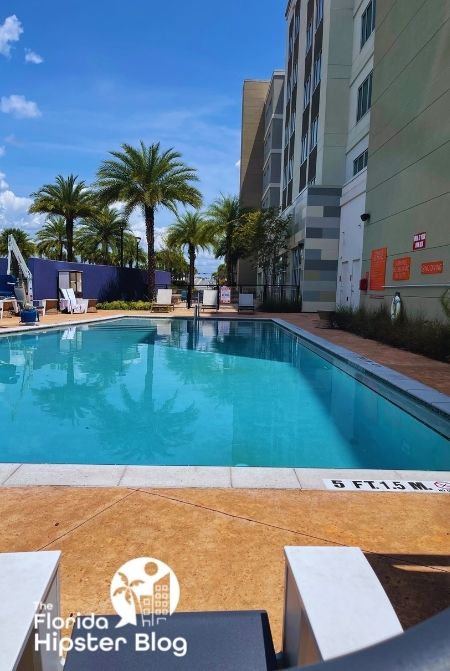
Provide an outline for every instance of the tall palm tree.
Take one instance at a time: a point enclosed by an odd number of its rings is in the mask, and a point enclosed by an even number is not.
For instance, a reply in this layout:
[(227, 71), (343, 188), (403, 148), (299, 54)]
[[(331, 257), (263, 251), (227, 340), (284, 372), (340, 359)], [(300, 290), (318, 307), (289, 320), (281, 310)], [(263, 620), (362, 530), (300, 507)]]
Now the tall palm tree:
[(40, 190), (30, 195), (34, 200), (29, 209), (29, 213), (43, 213), (62, 216), (65, 220), (67, 245), (67, 261), (74, 261), (73, 237), (74, 233), (74, 224), (77, 219), (91, 216), (96, 208), (92, 192), (87, 187), (83, 180), (78, 180), (78, 176), (72, 174), (65, 178), (61, 175), (57, 176), (54, 184), (44, 184)]
[(0, 256), (7, 256), (8, 252), (8, 236), (12, 234), (21, 252), (25, 259), (31, 256), (35, 253), (35, 245), (26, 232), (21, 229), (13, 227), (3, 229), (0, 233)]
[(226, 196), (222, 194), (211, 204), (207, 211), (207, 215), (213, 226), (216, 232), (217, 238), (217, 242), (215, 246), (216, 257), (224, 256), (226, 265), (227, 283), (233, 285), (234, 277), (234, 271), (235, 265), (238, 260), (233, 248), (233, 243), (234, 233), (241, 219), (242, 215), (238, 197), (230, 195)]
[(200, 249), (204, 250), (211, 246), (214, 239), (212, 228), (210, 223), (201, 212), (197, 211), (195, 212), (187, 212), (182, 215), (178, 216), (176, 221), (169, 229), (167, 235), (167, 244), (171, 247), (186, 248), (189, 259), (189, 285), (194, 286), (195, 262), (197, 253)]
[(109, 264), (120, 255), (121, 238), (122, 234), (128, 226), (126, 218), (116, 209), (108, 207), (104, 207), (92, 216), (85, 219), (82, 224), (78, 228), (75, 234), (75, 245), (77, 252), (83, 259), (93, 263)]
[(124, 214), (128, 217), (136, 208), (141, 210), (145, 219), (148, 256), (148, 290), (150, 299), (155, 295), (155, 258), (154, 239), (155, 215), (158, 208), (164, 207), (176, 214), (178, 204), (200, 207), (202, 200), (201, 194), (193, 184), (198, 178), (195, 170), (181, 161), (181, 155), (173, 149), (161, 151), (159, 142), (147, 147), (142, 140), (138, 148), (123, 143), (121, 151), (110, 152), (113, 158), (102, 162), (97, 174), (97, 186), (99, 196), (105, 204), (120, 201), (125, 204)]
[(65, 259), (67, 247), (66, 227), (64, 218), (61, 216), (50, 216), (45, 223), (36, 233), (37, 249), (38, 253), (48, 258), (61, 261)]

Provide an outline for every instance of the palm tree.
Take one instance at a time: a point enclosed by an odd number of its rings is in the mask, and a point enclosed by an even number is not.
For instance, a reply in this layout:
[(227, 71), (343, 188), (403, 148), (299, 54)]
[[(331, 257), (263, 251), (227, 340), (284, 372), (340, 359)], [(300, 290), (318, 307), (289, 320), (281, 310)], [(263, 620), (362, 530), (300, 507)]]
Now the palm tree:
[(60, 261), (64, 260), (66, 255), (64, 250), (67, 249), (66, 227), (64, 218), (61, 216), (51, 216), (36, 234), (37, 248), (39, 254), (51, 259), (55, 259)]
[(92, 263), (109, 264), (120, 255), (121, 237), (128, 225), (127, 221), (121, 213), (116, 209), (108, 207), (104, 207), (92, 216), (85, 219), (83, 223), (78, 229), (75, 234), (75, 246), (78, 254), (84, 259)]
[(155, 291), (155, 258), (154, 239), (155, 215), (158, 208), (164, 207), (176, 214), (178, 204), (200, 207), (202, 200), (201, 194), (191, 183), (198, 181), (196, 170), (182, 163), (180, 154), (172, 149), (162, 152), (158, 142), (147, 147), (141, 140), (139, 149), (123, 143), (121, 151), (110, 152), (114, 158), (103, 162), (97, 173), (97, 184), (99, 196), (105, 204), (120, 201), (125, 204), (125, 214), (127, 218), (136, 208), (141, 210), (145, 220), (148, 256), (148, 281), (149, 299), (153, 298)]
[(214, 236), (210, 222), (198, 211), (194, 212), (186, 212), (185, 214), (178, 216), (176, 221), (169, 229), (167, 235), (167, 243), (170, 247), (187, 248), (189, 260), (189, 285), (194, 286), (195, 262), (197, 253), (199, 249), (204, 250), (211, 246)]
[(216, 250), (216, 258), (224, 255), (226, 266), (227, 282), (230, 286), (234, 281), (234, 270), (238, 257), (234, 252), (233, 245), (234, 232), (240, 221), (242, 215), (238, 197), (229, 195), (228, 197), (222, 194), (211, 205), (208, 209), (207, 215), (216, 232), (217, 237)]
[(18, 228), (11, 227), (2, 230), (0, 233), (0, 256), (7, 256), (8, 252), (8, 236), (12, 234), (21, 252), (25, 259), (31, 256), (35, 253), (35, 245), (26, 232)]
[(92, 192), (87, 187), (85, 182), (72, 174), (65, 178), (61, 175), (57, 176), (54, 184), (46, 184), (30, 196), (35, 199), (29, 209), (29, 213), (44, 213), (64, 217), (66, 229), (67, 251), (67, 261), (74, 261), (73, 237), (74, 233), (74, 224), (77, 219), (92, 216), (95, 209), (95, 204)]

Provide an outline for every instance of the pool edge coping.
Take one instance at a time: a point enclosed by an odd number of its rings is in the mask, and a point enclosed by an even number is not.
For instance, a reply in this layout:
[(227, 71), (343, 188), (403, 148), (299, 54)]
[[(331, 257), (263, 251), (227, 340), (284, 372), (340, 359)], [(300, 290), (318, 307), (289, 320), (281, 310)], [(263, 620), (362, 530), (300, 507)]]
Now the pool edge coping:
[[(41, 464), (0, 462), (0, 488), (45, 486), (151, 488), (159, 489), (168, 488), (279, 489), (331, 491), (323, 481), (335, 479), (408, 480), (426, 481), (437, 478), (450, 481), (450, 471), (428, 471), (372, 469), (237, 467), (205, 466), (155, 466), (76, 464)], [(425, 409), (429, 408), (446, 420), (450, 419), (450, 397), (426, 385), (344, 347), (335, 344), (277, 317), (252, 318), (245, 319), (252, 321), (269, 321), (293, 333), (333, 357), (392, 388), (403, 396), (408, 397)], [(25, 328), (17, 326), (0, 331), (0, 336), (4, 335), (58, 329), (126, 318), (165, 319), (152, 314), (142, 315), (119, 314), (43, 325), (39, 324)], [(206, 320), (229, 319), (225, 317), (205, 315), (200, 318)], [(428, 400), (414, 392), (429, 393), (434, 401)], [(191, 319), (191, 317), (181, 316), (174, 318)]]

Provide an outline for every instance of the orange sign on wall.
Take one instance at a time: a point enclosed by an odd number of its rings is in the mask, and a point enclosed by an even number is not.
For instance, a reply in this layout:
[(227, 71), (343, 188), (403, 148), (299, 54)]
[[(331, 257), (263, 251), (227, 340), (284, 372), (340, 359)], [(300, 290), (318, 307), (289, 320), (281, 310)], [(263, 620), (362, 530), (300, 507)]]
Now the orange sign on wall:
[(421, 263), (421, 274), (439, 274), (443, 272), (444, 262), (442, 261), (430, 261), (432, 262)]
[(401, 257), (403, 258), (394, 259), (393, 264), (393, 280), (397, 281), (410, 279), (411, 257)]
[(370, 277), (369, 289), (373, 291), (379, 291), (384, 289), (385, 283), (386, 266), (387, 256), (387, 247), (372, 250), (371, 254)]

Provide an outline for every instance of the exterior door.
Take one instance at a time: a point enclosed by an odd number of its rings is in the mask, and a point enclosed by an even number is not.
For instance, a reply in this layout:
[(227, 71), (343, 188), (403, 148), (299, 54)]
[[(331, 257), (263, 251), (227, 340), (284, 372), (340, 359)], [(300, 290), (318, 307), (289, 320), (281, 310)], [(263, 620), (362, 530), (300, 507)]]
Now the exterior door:
[(361, 259), (355, 259), (352, 263), (352, 271), (350, 284), (351, 288), (351, 294), (350, 301), (351, 307), (355, 309), (359, 307), (360, 296), (360, 292), (359, 285), (361, 273)]
[(346, 261), (342, 263), (341, 270), (341, 275), (340, 298), (340, 305), (343, 307), (349, 307), (349, 263), (350, 262)]

